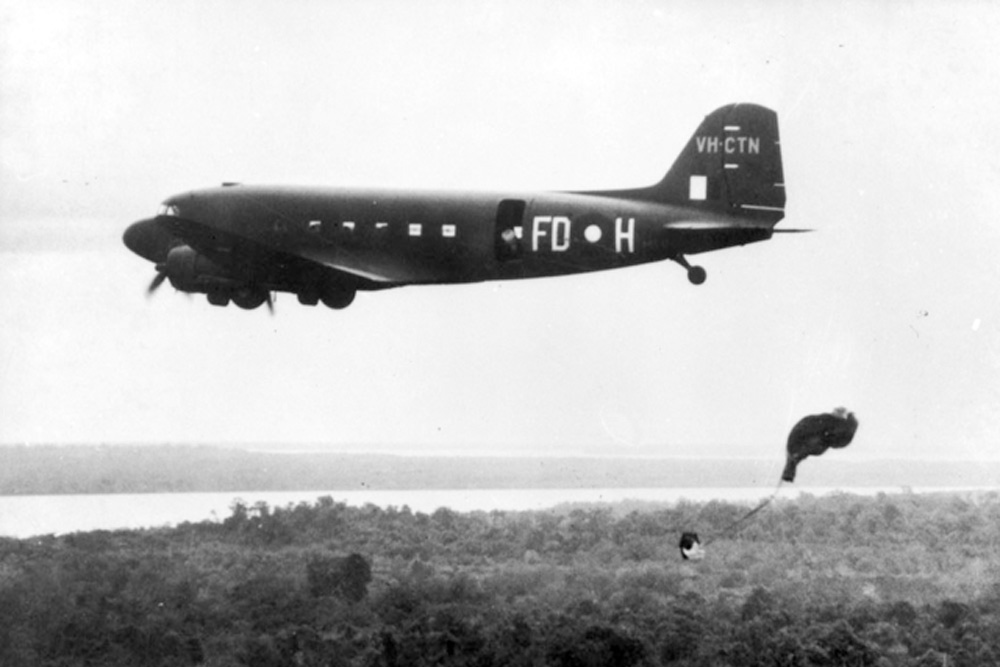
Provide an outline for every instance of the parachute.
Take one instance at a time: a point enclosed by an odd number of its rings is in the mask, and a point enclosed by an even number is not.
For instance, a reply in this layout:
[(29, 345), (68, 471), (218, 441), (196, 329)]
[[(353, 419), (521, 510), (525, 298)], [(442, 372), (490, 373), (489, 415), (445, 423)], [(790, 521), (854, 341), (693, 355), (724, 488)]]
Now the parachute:
[(858, 427), (858, 422), (853, 413), (842, 407), (838, 407), (833, 412), (806, 416), (794, 426), (788, 437), (786, 463), (781, 480), (793, 483), (798, 463), (810, 456), (821, 456), (828, 448), (844, 448), (851, 442)]
[[(794, 427), (789, 434), (786, 447), (786, 464), (781, 477), (771, 495), (764, 499), (755, 507), (721, 531), (721, 536), (737, 530), (739, 526), (769, 505), (778, 494), (783, 483), (794, 481), (797, 465), (808, 456), (820, 456), (830, 448), (840, 449), (847, 446), (852, 441), (859, 424), (854, 414), (843, 407), (838, 407), (831, 412), (803, 417)], [(683, 532), (680, 542), (680, 551), (683, 560), (701, 560), (705, 554), (697, 533)]]

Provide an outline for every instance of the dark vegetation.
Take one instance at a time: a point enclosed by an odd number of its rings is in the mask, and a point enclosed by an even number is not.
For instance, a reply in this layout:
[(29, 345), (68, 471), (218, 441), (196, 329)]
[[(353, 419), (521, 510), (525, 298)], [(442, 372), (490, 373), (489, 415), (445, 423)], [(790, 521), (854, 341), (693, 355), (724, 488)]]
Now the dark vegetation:
[[(778, 480), (782, 460), (709, 459), (504, 458), (500, 457), (410, 457), (371, 454), (303, 453), (278, 453), (203, 446), (32, 446), (0, 446), (0, 495), (183, 492), (308, 491), (376, 489), (631, 488), (736, 487), (770, 487)], [(820, 465), (802, 464), (796, 481), (800, 486), (859, 487), (961, 487), (992, 488), (1000, 486), (1000, 461), (847, 461), (828, 453)]]
[[(721, 534), (747, 507), (721, 502), (654, 507), (600, 506), (536, 512), (412, 513), (408, 508), (348, 507), (329, 498), (282, 508), (235, 503), (229, 518), (166, 529), (84, 533), (0, 542), (0, 665), (331, 665), (412, 666), (427, 665), (595, 667), (638, 665), (912, 666), (1000, 665), (1000, 493), (975, 496), (893, 495), (808, 497), (775, 503), (735, 536)], [(676, 542), (683, 529), (697, 529), (707, 549), (706, 559), (696, 564), (680, 561)]]

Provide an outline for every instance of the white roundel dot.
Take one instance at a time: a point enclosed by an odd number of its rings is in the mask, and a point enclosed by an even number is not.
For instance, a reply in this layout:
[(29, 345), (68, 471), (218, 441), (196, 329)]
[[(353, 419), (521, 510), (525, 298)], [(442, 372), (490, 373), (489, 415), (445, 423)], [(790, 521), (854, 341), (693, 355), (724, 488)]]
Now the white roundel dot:
[(589, 225), (585, 230), (584, 235), (587, 241), (591, 243), (596, 243), (601, 239), (602, 233), (601, 229), (596, 225)]

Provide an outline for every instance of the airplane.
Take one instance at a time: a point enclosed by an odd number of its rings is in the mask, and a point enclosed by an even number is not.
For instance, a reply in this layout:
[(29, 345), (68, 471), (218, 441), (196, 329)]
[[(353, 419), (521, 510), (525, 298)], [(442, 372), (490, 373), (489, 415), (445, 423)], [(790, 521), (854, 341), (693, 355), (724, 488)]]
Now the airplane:
[(357, 293), (410, 285), (449, 284), (559, 276), (672, 260), (685, 268), (690, 283), (703, 284), (707, 271), (689, 263), (686, 256), (769, 239), (776, 232), (806, 231), (774, 228), (783, 217), (786, 199), (776, 112), (762, 106), (742, 103), (723, 106), (706, 116), (665, 176), (653, 186), (607, 191), (472, 192), (260, 186), (231, 183), (172, 196), (163, 202), (156, 216), (130, 224), (122, 237), (128, 249), (155, 264), (156, 274), (146, 292), (151, 295), (166, 279), (179, 291), (205, 294), (212, 305), (253, 309), (265, 304), (272, 309), (273, 292), (295, 293), (301, 304), (343, 309), (352, 303)]

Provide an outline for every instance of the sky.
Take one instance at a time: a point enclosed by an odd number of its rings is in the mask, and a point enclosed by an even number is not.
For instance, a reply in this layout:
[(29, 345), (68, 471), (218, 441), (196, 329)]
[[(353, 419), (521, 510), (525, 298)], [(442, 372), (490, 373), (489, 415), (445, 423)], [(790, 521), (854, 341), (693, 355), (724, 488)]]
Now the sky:
[[(833, 454), (841, 458), (1000, 458), (1000, 121), (1000, 6), (989, 2), (547, 2), (169, 2), (6, 0), (0, 11), (0, 443), (201, 443), (383, 452), (559, 455), (781, 457), (789, 428), (803, 415), (847, 406), (862, 424), (851, 448)], [(121, 233), (171, 194), (224, 182), (504, 190), (608, 189), (648, 185), (662, 177), (706, 113), (732, 101), (760, 103), (778, 111), (788, 203), (782, 226), (816, 230), (698, 256), (709, 281), (695, 288), (672, 261), (575, 277), (363, 292), (346, 311), (302, 307), (292, 295), (278, 295), (275, 313), (215, 307), (165, 286), (147, 299), (153, 266), (122, 246)]]

